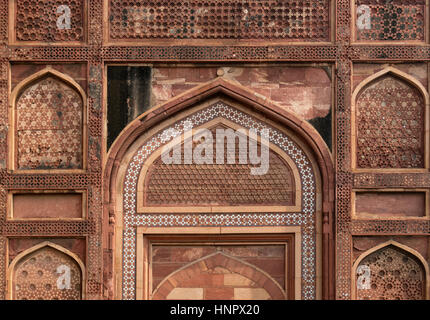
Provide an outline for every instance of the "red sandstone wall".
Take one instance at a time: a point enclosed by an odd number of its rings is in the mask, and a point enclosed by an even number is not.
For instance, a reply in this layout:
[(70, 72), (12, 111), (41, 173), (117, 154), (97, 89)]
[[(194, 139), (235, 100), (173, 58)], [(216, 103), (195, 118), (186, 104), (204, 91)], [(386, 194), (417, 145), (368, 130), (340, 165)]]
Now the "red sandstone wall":
[(288, 110), (293, 112), (307, 120), (319, 117), (325, 117), (331, 110), (331, 79), (327, 72), (331, 67), (320, 68), (316, 67), (293, 67), (276, 65), (278, 66), (265, 66), (247, 67), (237, 66), (203, 67), (194, 66), (186, 67), (160, 67), (156, 66), (153, 70), (152, 85), (152, 106), (160, 104), (198, 85), (214, 79), (219, 76), (236, 81), (240, 84), (272, 100)]

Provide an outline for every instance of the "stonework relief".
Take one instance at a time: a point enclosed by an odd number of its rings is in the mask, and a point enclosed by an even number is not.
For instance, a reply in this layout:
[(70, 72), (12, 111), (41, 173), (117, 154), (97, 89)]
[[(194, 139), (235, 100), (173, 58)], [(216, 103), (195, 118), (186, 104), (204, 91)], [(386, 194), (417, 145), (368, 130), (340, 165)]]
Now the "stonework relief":
[(42, 41), (51, 42), (55, 41), (59, 42), (66, 41), (84, 41), (84, 20), (85, 14), (84, 1), (80, 0), (46, 0), (42, 1), (28, 0), (16, 0), (16, 41)]
[(424, 168), (424, 99), (418, 89), (393, 76), (388, 75), (376, 80), (364, 89), (358, 97), (356, 103), (357, 156), (357, 168)]
[(155, 214), (138, 214), (138, 199), (142, 193), (138, 192), (140, 184), (138, 184), (140, 175), (143, 170), (146, 160), (170, 141), (161, 130), (143, 143), (136, 146), (133, 154), (128, 161), (127, 169), (121, 187), (123, 191), (123, 217), (124, 229), (122, 241), (122, 289), (123, 299), (136, 299), (136, 267), (137, 251), (136, 227), (209, 227), (224, 226), (232, 227), (285, 226), (302, 226), (301, 240), (301, 248), (303, 255), (300, 260), (302, 276), (301, 295), (303, 299), (315, 299), (316, 293), (316, 244), (315, 219), (317, 204), (317, 188), (312, 163), (307, 154), (301, 147), (286, 134), (253, 116), (231, 106), (222, 100), (217, 102), (177, 120), (169, 126), (181, 134), (190, 131), (185, 128), (198, 128), (210, 122), (222, 118), (234, 126), (260, 132), (264, 129), (268, 129), (269, 142), (292, 160), (292, 169), (297, 168), (300, 178), (296, 180), (300, 181), (301, 203), (301, 210), (296, 212), (274, 213), (259, 212), (255, 213), (243, 212), (221, 214), (214, 212), (175, 214), (174, 209)]
[(66, 254), (52, 247), (46, 246), (24, 257), (17, 263), (13, 272), (13, 281), (12, 285), (13, 299), (20, 300), (78, 300), (82, 298), (82, 276), (80, 268), (76, 261)]
[(17, 169), (81, 169), (83, 162), (82, 156), (83, 104), (82, 97), (73, 89), (61, 81), (53, 77), (47, 77), (34, 83), (23, 91), (16, 102), (17, 154)]
[(330, 34), (329, 24), (330, 0), (315, 1), (301, 0), (290, 2), (277, 0), (263, 1), (244, 1), (240, 0), (207, 2), (199, 0), (160, 2), (153, 2), (145, 0), (128, 1), (126, 5), (121, 0), (110, 0), (109, 28), (110, 38), (115, 40), (156, 39), (272, 39), (280, 39), (302, 41), (329, 41)]
[(219, 252), (203, 258), (171, 275), (161, 283), (159, 287), (154, 290), (153, 299), (181, 299), (204, 300), (260, 300), (285, 299), (285, 291), (269, 276), (256, 267), (237, 259)]
[[(369, 41), (384, 41), (407, 40), (424, 41), (425, 37), (425, 28), (426, 4), (425, 0), (356, 0), (356, 6), (358, 22), (357, 27), (357, 40)], [(359, 23), (362, 16), (369, 23)]]
[(420, 300), (425, 298), (425, 284), (426, 282), (424, 269), (421, 263), (416, 258), (404, 251), (393, 246), (387, 246), (371, 254), (363, 259), (356, 270), (367, 270), (367, 272), (362, 272), (356, 275), (357, 279), (357, 299), (362, 300)]
[[(222, 145), (224, 157), (223, 164), (217, 164), (217, 130), (228, 130), (223, 126), (219, 125), (211, 129), (213, 140), (213, 159), (212, 164), (165, 164), (161, 156), (153, 163), (148, 171), (145, 181), (144, 204), (149, 206), (166, 205), (179, 206), (204, 205), (266, 205), (270, 206), (279, 205), (290, 206), (295, 204), (295, 182), (291, 169), (281, 156), (270, 150), (268, 161), (270, 165), (267, 173), (262, 175), (254, 175), (250, 169), (256, 166), (249, 163), (240, 165), (239, 154), (243, 147), (237, 138), (233, 144), (235, 155), (234, 164), (229, 164), (228, 159), (229, 152), (227, 142)], [(250, 157), (250, 150), (246, 146), (246, 160)], [(182, 159), (184, 158), (184, 144), (181, 147)], [(194, 142), (194, 149), (203, 142)], [(262, 150), (260, 145), (257, 150)]]

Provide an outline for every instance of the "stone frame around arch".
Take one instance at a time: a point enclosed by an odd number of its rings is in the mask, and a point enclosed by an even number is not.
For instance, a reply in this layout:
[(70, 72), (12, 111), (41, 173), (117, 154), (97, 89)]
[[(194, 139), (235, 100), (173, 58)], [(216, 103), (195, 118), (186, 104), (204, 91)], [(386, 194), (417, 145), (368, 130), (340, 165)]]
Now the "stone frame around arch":
[(103, 209), (105, 234), (103, 247), (113, 251), (112, 271), (116, 276), (116, 283), (112, 286), (113, 279), (105, 278), (105, 284), (110, 282), (116, 298), (121, 298), (121, 285), (117, 283), (122, 269), (121, 263), (122, 249), (120, 244), (121, 234), (123, 226), (121, 205), (122, 201), (121, 186), (121, 177), (124, 177), (126, 168), (124, 164), (130, 160), (131, 156), (128, 150), (142, 135), (150, 136), (151, 132), (156, 132), (156, 128), (159, 123), (178, 118), (177, 113), (204, 101), (214, 96), (226, 97), (246, 106), (255, 113), (274, 124), (279, 130), (286, 130), (306, 146), (307, 152), (315, 158), (314, 168), (316, 168), (321, 176), (320, 189), (318, 196), (320, 204), (317, 216), (320, 220), (321, 230), (319, 234), (322, 240), (321, 247), (322, 255), (318, 260), (323, 271), (319, 275), (322, 279), (322, 285), (320, 298), (331, 299), (335, 296), (334, 257), (334, 171), (331, 154), (322, 138), (310, 124), (266, 99), (245, 88), (238, 84), (219, 78), (196, 87), (174, 98), (169, 101), (146, 112), (127, 126), (111, 147), (104, 168), (104, 205)]

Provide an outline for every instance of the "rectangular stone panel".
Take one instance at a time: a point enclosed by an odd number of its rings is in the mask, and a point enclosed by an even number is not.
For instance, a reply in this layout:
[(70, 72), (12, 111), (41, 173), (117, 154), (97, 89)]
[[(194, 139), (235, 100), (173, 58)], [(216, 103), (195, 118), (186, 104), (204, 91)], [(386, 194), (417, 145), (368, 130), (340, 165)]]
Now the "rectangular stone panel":
[(16, 42), (24, 43), (41, 42), (83, 42), (85, 39), (85, 33), (86, 1), (80, 0), (64, 0), (60, 1), (48, 0), (41, 1), (31, 0), (13, 0), (15, 15), (11, 15), (10, 20), (14, 27), (14, 32), (13, 37)]
[(238, 39), (259, 40), (268, 39), (317, 42), (330, 40), (329, 16), (330, 10), (330, 0), (320, 0), (316, 1), (304, 0), (290, 1), (274, 0), (258, 1), (254, 0), (208, 1), (197, 0), (169, 1), (133, 0), (125, 3), (120, 0), (109, 0), (109, 33), (111, 40), (160, 39)]
[(78, 219), (83, 217), (83, 193), (28, 193), (26, 194), (16, 193), (11, 195), (12, 199), (12, 219)]
[(355, 215), (359, 218), (388, 218), (411, 217), (422, 217), (426, 216), (426, 192), (357, 192), (355, 195)]
[(356, 40), (361, 41), (425, 41), (426, 0), (357, 0), (355, 4), (356, 17)]

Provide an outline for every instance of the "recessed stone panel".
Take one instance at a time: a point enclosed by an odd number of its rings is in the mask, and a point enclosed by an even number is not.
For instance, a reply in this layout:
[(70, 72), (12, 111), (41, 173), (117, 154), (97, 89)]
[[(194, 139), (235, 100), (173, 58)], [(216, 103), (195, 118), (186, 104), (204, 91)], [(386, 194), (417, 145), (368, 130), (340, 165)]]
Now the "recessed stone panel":
[(36, 194), (12, 194), (13, 212), (13, 218), (16, 219), (73, 219), (82, 218), (83, 214), (82, 212), (83, 208), (83, 193), (73, 193), (69, 194), (63, 193), (40, 193)]
[(33, 83), (22, 92), (16, 102), (16, 113), (17, 167), (24, 170), (35, 169), (81, 169), (83, 162), (83, 142), (82, 138), (83, 122), (83, 100), (79, 93), (73, 88), (55, 77), (48, 76)]
[[(233, 246), (229, 245), (209, 246), (175, 246), (171, 245), (167, 246), (154, 246), (152, 248), (152, 262), (153, 290), (157, 287), (165, 277), (171, 273), (181, 269), (187, 265), (204, 257), (209, 256), (217, 252), (221, 252), (235, 258), (239, 259), (264, 271), (277, 281), (281, 287), (285, 287), (285, 245), (243, 245)], [(225, 272), (218, 267), (211, 274), (205, 275), (201, 275), (201, 279), (196, 281), (205, 280), (208, 287), (221, 288), (227, 287), (232, 288), (248, 288), (253, 287), (252, 281), (240, 274)], [(189, 283), (188, 286), (192, 287), (196, 283)]]
[(424, 41), (425, 37), (426, 0), (356, 0), (357, 25), (356, 40), (363, 41)]
[(226, 1), (206, 1), (196, 0), (155, 2), (144, 0), (136, 0), (125, 2), (118, 0), (109, 0), (109, 25), (110, 39), (114, 40), (161, 39), (256, 39), (273, 39), (316, 42), (329, 41), (330, 37), (329, 19), (330, 7), (330, 0), (309, 1), (307, 0), (289, 1), (272, 0), (266, 1), (244, 1), (240, 0)]
[(31, 0), (15, 0), (15, 8), (16, 12), (15, 19), (15, 37), (16, 41), (25, 43), (30, 42), (80, 42), (84, 41), (85, 36), (85, 1), (81, 0), (64, 0), (60, 1), (50, 0), (39, 1)]
[(356, 100), (356, 124), (357, 146), (356, 158), (357, 168), (425, 168), (425, 157), (424, 153), (425, 145), (425, 103), (424, 98), (418, 88), (413, 86), (399, 78), (389, 74), (381, 77), (372, 82), (361, 91)]
[(357, 192), (355, 196), (355, 212), (357, 217), (366, 218), (385, 218), (408, 217), (422, 217), (426, 215), (426, 192)]

